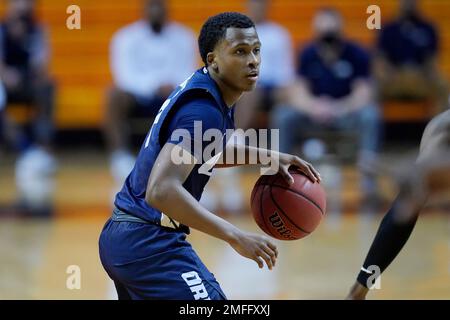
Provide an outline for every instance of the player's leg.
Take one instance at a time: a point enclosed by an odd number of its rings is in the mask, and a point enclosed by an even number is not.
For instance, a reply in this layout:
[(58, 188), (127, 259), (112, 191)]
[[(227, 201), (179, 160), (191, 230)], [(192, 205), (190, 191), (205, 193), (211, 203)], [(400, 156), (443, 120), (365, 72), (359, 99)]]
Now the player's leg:
[(118, 298), (118, 300), (132, 300), (132, 298), (129, 293), (127, 289), (123, 284), (118, 281), (114, 281), (114, 284), (117, 292)]
[(190, 245), (185, 239), (185, 234), (169, 229), (147, 224), (108, 221), (104, 228), (99, 241), (101, 261), (105, 269), (112, 279), (122, 284), (121, 288), (125, 288), (132, 299), (178, 299), (182, 300), (217, 299), (222, 299), (226, 298), (216, 280), (200, 260)]

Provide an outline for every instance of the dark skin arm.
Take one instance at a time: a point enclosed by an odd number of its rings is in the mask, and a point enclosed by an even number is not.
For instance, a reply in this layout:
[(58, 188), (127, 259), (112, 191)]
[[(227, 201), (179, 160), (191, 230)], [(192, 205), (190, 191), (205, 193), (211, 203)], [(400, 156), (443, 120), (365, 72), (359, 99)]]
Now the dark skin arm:
[(261, 269), (265, 262), (269, 269), (272, 269), (275, 264), (278, 253), (276, 246), (265, 236), (244, 232), (235, 226), (204, 208), (200, 204), (182, 185), (193, 169), (195, 165), (195, 160), (192, 155), (190, 164), (185, 164), (175, 165), (171, 159), (172, 152), (179, 152), (179, 146), (167, 143), (162, 149), (157, 158), (148, 181), (146, 200), (149, 204), (181, 223), (229, 243), (238, 253), (245, 257), (254, 260)]
[[(397, 179), (400, 186), (398, 219), (407, 220), (413, 218), (411, 215), (420, 211), (428, 196), (450, 190), (450, 152), (449, 148), (450, 144), (450, 110), (434, 118), (427, 126), (422, 137), (419, 156), (412, 168), (408, 167), (406, 172)], [(369, 290), (358, 282), (356, 281), (351, 288), (349, 293), (346, 299), (360, 300), (365, 299)]]

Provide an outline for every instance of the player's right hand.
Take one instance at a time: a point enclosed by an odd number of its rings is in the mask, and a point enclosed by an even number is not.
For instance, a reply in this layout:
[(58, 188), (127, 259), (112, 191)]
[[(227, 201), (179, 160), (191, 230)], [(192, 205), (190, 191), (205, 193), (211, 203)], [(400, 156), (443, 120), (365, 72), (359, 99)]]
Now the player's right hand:
[(278, 251), (275, 245), (266, 237), (261, 235), (248, 233), (247, 232), (239, 231), (229, 242), (232, 247), (240, 254), (245, 257), (254, 260), (258, 264), (259, 268), (264, 268), (264, 260), (270, 271), (275, 265), (278, 254)]

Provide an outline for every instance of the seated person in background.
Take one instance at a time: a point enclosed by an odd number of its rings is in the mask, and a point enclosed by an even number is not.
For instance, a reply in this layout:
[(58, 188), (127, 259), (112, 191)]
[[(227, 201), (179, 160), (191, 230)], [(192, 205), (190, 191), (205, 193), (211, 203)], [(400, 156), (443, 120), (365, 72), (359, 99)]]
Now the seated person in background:
[(261, 51), (261, 55), (264, 62), (261, 66), (257, 88), (253, 91), (244, 94), (236, 109), (237, 127), (245, 129), (258, 125), (254, 120), (258, 108), (268, 112), (271, 110), (272, 106), (282, 103), (285, 95), (286, 88), (290, 86), (295, 78), (295, 71), (291, 36), (288, 31), (282, 26), (268, 19), (268, 14), (270, 7), (270, 0), (247, 0), (248, 15), (255, 22), (257, 31), (262, 43)]
[[(53, 181), (51, 177), (56, 165), (50, 149), (53, 135), (52, 115), (54, 100), (54, 86), (49, 76), (48, 71), (49, 50), (47, 42), (47, 37), (41, 25), (37, 22), (34, 14), (35, 6), (35, 0), (9, 0), (7, 4), (7, 11), (5, 19), (0, 23), (0, 76), (6, 95), (6, 112), (2, 113), (3, 133), (12, 147), (19, 152), (20, 156), (16, 164), (16, 182), (22, 207), (27, 213), (47, 215), (51, 212), (51, 196), (53, 188)], [(21, 104), (29, 108), (32, 120), (26, 119), (25, 123), (17, 123), (7, 110), (13, 104)]]
[(272, 113), (271, 127), (280, 129), (280, 152), (290, 152), (299, 138), (309, 133), (314, 129), (322, 130), (328, 128), (344, 131), (349, 130), (357, 132), (359, 139), (359, 163), (362, 170), (362, 188), (364, 199), (370, 199), (375, 195), (377, 190), (375, 180), (371, 170), (371, 165), (376, 159), (379, 147), (380, 121), (380, 113), (378, 107), (374, 104), (370, 73), (370, 59), (368, 53), (359, 46), (346, 40), (342, 32), (342, 17), (336, 10), (326, 8), (317, 12), (313, 25), (317, 38), (299, 54), (297, 74), (298, 78), (290, 93), (290, 107), (280, 106)]
[(139, 116), (148, 118), (150, 128), (152, 120), (171, 91), (194, 72), (196, 65), (195, 38), (192, 32), (182, 25), (168, 21), (167, 12), (167, 4), (165, 0), (145, 0), (144, 19), (133, 23), (119, 30), (112, 38), (110, 50), (110, 65), (114, 83), (108, 93), (105, 117), (105, 134), (109, 148), (112, 153), (111, 162), (111, 171), (118, 185), (122, 183), (131, 170), (134, 163), (134, 157), (128, 150), (127, 117), (132, 112)]
[(434, 26), (420, 14), (416, 0), (401, 0), (399, 14), (397, 18), (383, 27), (379, 34), (374, 64), (375, 75), (379, 85), (380, 100), (428, 100), (433, 102), (436, 109), (431, 113), (436, 113), (445, 109), (448, 99), (448, 90), (446, 82), (440, 74), (437, 66), (436, 59), (438, 52), (438, 36)]

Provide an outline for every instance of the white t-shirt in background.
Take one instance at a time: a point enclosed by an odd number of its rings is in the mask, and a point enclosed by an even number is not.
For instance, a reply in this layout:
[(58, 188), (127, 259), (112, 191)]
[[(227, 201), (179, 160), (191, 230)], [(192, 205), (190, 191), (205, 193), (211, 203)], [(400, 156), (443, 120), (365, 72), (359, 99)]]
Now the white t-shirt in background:
[(259, 83), (262, 85), (268, 85), (278, 87), (287, 85), (295, 78), (295, 74), (291, 38), (289, 32), (283, 27), (275, 23), (267, 21), (256, 25), (256, 29), (262, 45), (261, 50), (261, 59), (262, 61), (260, 69)]
[(187, 28), (177, 23), (171, 22), (166, 24), (160, 33), (155, 33), (147, 22), (142, 20), (123, 27), (112, 37), (110, 48), (110, 62), (111, 70), (115, 84), (121, 89), (137, 96), (149, 98), (153, 96), (158, 87), (169, 84), (176, 86), (180, 84), (196, 70), (196, 41), (192, 32)]

